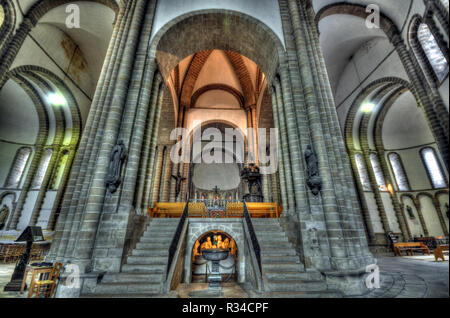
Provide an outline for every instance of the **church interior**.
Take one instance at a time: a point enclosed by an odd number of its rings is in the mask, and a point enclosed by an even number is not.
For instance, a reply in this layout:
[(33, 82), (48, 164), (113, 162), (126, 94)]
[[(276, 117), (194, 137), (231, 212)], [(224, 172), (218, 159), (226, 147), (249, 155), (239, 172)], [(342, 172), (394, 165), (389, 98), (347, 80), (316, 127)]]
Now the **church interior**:
[(79, 0), (0, 0), (0, 298), (210, 297), (241, 298), (449, 298), (449, 144), (449, 0), (209, 0)]

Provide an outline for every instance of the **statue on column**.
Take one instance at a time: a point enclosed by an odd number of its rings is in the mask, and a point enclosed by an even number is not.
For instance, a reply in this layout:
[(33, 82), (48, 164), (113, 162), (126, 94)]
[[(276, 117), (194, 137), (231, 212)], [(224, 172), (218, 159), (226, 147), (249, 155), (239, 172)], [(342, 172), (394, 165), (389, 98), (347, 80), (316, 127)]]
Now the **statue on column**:
[(311, 191), (315, 197), (320, 192), (322, 184), (322, 181), (319, 173), (318, 162), (317, 158), (311, 146), (309, 144), (304, 154), (307, 167), (307, 184)]
[(124, 161), (126, 157), (125, 148), (125, 144), (124, 146), (123, 140), (118, 140), (116, 145), (113, 148), (110, 155), (110, 159), (106, 181), (106, 186), (109, 193), (115, 193), (121, 183), (121, 168)]

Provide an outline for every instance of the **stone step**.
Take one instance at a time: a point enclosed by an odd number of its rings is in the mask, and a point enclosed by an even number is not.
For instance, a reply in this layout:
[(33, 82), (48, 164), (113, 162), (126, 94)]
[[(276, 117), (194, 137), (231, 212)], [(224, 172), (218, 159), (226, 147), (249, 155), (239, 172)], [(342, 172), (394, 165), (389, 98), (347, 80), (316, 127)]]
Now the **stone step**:
[(144, 256), (129, 256), (127, 260), (127, 264), (145, 265), (149, 265), (160, 264), (162, 265), (167, 263), (168, 259), (168, 257), (160, 256), (150, 256), (152, 257)]
[(165, 264), (155, 264), (151, 265), (137, 264), (124, 264), (122, 267), (122, 272), (127, 273), (143, 272), (148, 273), (165, 273), (166, 271), (167, 265)]
[(267, 287), (273, 292), (290, 292), (295, 291), (293, 292), (304, 291), (323, 291), (327, 290), (327, 284), (323, 281), (307, 281), (295, 280), (297, 281), (291, 280), (269, 280)]
[(284, 263), (289, 262), (296, 263), (300, 263), (300, 261), (297, 255), (292, 255), (284, 256), (281, 258), (278, 256), (269, 255), (265, 255), (262, 259), (261, 261), (263, 264), (268, 263)]
[(115, 295), (135, 293), (140, 293), (157, 294), (161, 293), (162, 283), (150, 283), (146, 282), (140, 283), (133, 283), (122, 282), (118, 283), (103, 283), (96, 286), (95, 292), (102, 294), (111, 294)]
[(180, 220), (179, 218), (153, 218), (151, 222), (149, 224), (150, 226), (155, 225), (178, 225), (178, 224)]
[(271, 241), (258, 241), (261, 248), (264, 249), (273, 249), (277, 248), (286, 249), (293, 249), (292, 245), (290, 242), (286, 241), (281, 241), (277, 242)]
[(161, 283), (164, 279), (164, 275), (160, 273), (119, 273), (115, 274), (106, 274), (102, 280), (102, 284), (105, 283), (133, 283), (135, 282), (140, 283), (144, 282), (151, 283)]
[(265, 276), (270, 280), (296, 280), (309, 281), (307, 280), (316, 281), (320, 281), (322, 278), (321, 274), (317, 272), (318, 273), (313, 273), (294, 271), (291, 272), (287, 271), (282, 271), (280, 272), (276, 271), (270, 272), (266, 271)]
[(302, 264), (290, 262), (280, 263), (267, 263), (261, 262), (263, 263), (262, 265), (265, 272), (293, 272), (297, 271), (298, 272), (302, 272), (303, 268)]
[(262, 248), (261, 250), (261, 254), (263, 257), (267, 255), (268, 256), (282, 256), (297, 255), (295, 250), (291, 248)]
[(152, 248), (155, 249), (159, 249), (164, 250), (164, 249), (168, 250), (170, 248), (171, 242), (151, 242), (153, 243), (145, 242), (140, 242), (136, 244), (136, 249), (148, 249)]
[(341, 298), (343, 297), (341, 293), (337, 291), (327, 290), (325, 291), (318, 291), (320, 292), (312, 291), (298, 291), (288, 292), (290, 291), (284, 292), (270, 292), (265, 294), (264, 296), (268, 298)]
[(172, 241), (172, 236), (163, 236), (156, 234), (153, 235), (155, 236), (143, 236), (141, 237), (139, 242), (144, 243), (167, 243), (170, 245)]
[(141, 256), (158, 257), (162, 257), (162, 256), (167, 258), (169, 253), (168, 250), (168, 249), (137, 249), (133, 250), (131, 255), (134, 256)]
[(285, 234), (284, 232), (276, 232), (260, 231), (256, 231), (256, 234), (258, 241), (287, 241), (288, 239)]

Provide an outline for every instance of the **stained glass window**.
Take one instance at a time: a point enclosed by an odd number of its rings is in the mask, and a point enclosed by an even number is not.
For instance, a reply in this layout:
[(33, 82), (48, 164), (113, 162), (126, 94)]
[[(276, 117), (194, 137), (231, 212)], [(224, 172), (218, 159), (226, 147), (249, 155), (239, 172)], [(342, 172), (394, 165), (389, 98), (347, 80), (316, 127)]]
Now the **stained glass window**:
[(438, 159), (435, 152), (433, 148), (427, 148), (421, 149), (421, 154), (431, 180), (434, 188), (444, 188), (447, 186), (445, 177), (443, 173), (439, 164)]
[(406, 191), (410, 190), (409, 187), (408, 181), (404, 170), (402, 165), (400, 156), (396, 153), (390, 153), (388, 157), (392, 167), (395, 177), (398, 186), (400, 191)]
[(440, 83), (444, 80), (447, 75), (449, 71), (449, 67), (448, 63), (439, 46), (435, 38), (426, 23), (423, 23), (419, 26), (417, 35), (420, 43)]
[(371, 191), (370, 181), (369, 179), (367, 170), (364, 161), (363, 155), (358, 153), (359, 154), (355, 154), (355, 160), (358, 171), (358, 172), (362, 186), (364, 191)]
[(31, 149), (27, 147), (23, 147), (25, 148), (20, 148), (17, 153), (9, 175), (5, 185), (6, 188), (18, 188), (22, 176), (29, 158), (31, 153)]
[(377, 154), (373, 153), (370, 154), (370, 159), (373, 170), (375, 175), (376, 181), (378, 186), (381, 191), (387, 191), (386, 186), (386, 184), (382, 169), (380, 163), (379, 163)]
[(32, 188), (35, 189), (40, 188), (44, 179), (51, 157), (53, 152), (52, 149), (46, 149), (43, 155), (37, 171), (34, 179), (32, 184)]

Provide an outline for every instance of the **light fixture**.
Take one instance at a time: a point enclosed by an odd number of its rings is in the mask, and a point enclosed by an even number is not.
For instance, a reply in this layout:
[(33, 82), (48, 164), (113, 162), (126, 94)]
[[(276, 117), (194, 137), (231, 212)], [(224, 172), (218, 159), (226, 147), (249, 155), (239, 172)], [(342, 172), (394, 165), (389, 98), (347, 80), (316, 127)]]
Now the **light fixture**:
[(375, 106), (375, 104), (370, 102), (367, 102), (361, 105), (361, 111), (365, 113), (369, 113), (372, 112)]
[(61, 106), (66, 104), (66, 100), (63, 95), (62, 95), (58, 93), (49, 93), (47, 97), (47, 101), (51, 104), (55, 106)]
[(387, 189), (390, 193), (392, 195), (394, 195), (394, 190), (392, 185), (390, 184), (388, 184)]

